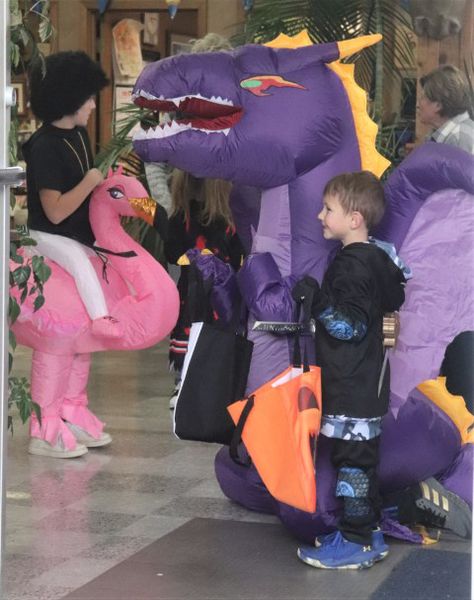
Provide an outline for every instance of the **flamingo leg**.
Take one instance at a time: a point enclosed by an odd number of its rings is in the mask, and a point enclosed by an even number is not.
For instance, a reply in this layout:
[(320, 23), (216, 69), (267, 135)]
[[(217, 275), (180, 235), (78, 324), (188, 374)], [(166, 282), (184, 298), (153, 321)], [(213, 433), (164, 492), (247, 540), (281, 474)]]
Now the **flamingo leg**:
[(100, 438), (104, 425), (88, 408), (88, 400), (87, 389), (91, 360), (91, 355), (88, 353), (74, 355), (70, 370), (68, 384), (61, 404), (60, 411), (61, 417), (66, 421), (78, 426), (96, 439)]
[(61, 415), (61, 407), (68, 385), (69, 375), (73, 361), (73, 355), (55, 355), (35, 350), (32, 359), (31, 382), (31, 392), (33, 401), (39, 405), (41, 410), (41, 421), (33, 414), (30, 421), (30, 436), (44, 440), (54, 447), (61, 442), (66, 450), (73, 450), (76, 446), (76, 439), (64, 422)]

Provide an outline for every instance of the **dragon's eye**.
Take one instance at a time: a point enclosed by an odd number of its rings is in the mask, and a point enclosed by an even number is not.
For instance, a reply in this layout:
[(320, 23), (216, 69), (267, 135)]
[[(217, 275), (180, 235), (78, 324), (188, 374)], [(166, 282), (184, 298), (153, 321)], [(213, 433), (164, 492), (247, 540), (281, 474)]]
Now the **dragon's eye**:
[(115, 199), (119, 199), (124, 197), (124, 193), (118, 188), (114, 187), (113, 188), (109, 188), (108, 191), (111, 197)]

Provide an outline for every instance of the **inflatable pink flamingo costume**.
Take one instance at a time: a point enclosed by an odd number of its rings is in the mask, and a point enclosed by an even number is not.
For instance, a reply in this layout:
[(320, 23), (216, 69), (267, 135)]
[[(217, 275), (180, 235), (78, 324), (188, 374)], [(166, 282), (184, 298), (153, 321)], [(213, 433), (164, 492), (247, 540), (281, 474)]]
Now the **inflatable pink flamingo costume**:
[(171, 330), (177, 320), (179, 299), (175, 285), (162, 266), (121, 228), (120, 216), (140, 216), (146, 220), (153, 220), (154, 203), (148, 196), (145, 189), (136, 179), (125, 176), (120, 170), (110, 174), (94, 191), (90, 205), (90, 222), (96, 238), (96, 245), (105, 251), (106, 263), (94, 254), (91, 259), (100, 277), (110, 314), (118, 320), (123, 331), (122, 337), (115, 339), (96, 337), (91, 333), (91, 322), (79, 296), (73, 278), (52, 261), (47, 261), (52, 269), (51, 276), (44, 286), (45, 303), (39, 311), (33, 312), (32, 302), (27, 300), (13, 329), (19, 343), (33, 348), (31, 383), (32, 398), (41, 407), (41, 422), (33, 414), (30, 425), (31, 441), (29, 451), (34, 454), (66, 458), (83, 455), (88, 447), (104, 445), (111, 440), (103, 431), (104, 424), (88, 409), (87, 385), (90, 366), (90, 353), (105, 350), (131, 350), (147, 348), (162, 340)]

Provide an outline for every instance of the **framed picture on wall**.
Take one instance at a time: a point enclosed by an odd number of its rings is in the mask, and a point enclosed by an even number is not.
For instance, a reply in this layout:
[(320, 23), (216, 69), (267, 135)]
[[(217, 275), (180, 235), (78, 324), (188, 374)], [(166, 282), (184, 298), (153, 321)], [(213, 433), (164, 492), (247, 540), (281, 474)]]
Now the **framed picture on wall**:
[(17, 113), (20, 117), (26, 115), (27, 109), (26, 105), (25, 90), (25, 82), (12, 82), (11, 85), (15, 90), (16, 96), (16, 101)]
[(143, 44), (155, 47), (158, 45), (159, 37), (158, 39), (159, 29), (159, 14), (157, 13), (146, 12), (144, 15)]
[(191, 36), (179, 34), (171, 33), (169, 36), (169, 56), (177, 55), (183, 53), (189, 53), (192, 48), (192, 43), (191, 43), (194, 38)]

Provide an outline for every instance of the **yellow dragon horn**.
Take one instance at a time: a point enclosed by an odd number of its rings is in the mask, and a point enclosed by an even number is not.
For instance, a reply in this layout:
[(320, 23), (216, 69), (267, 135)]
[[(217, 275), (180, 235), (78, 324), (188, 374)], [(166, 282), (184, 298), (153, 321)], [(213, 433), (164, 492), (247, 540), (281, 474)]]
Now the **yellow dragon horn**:
[(338, 47), (340, 55), (339, 59), (342, 59), (352, 55), (360, 51), (381, 41), (383, 36), (380, 34), (374, 34), (370, 35), (362, 36), (351, 39), (340, 41), (337, 42)]

